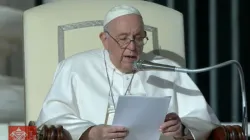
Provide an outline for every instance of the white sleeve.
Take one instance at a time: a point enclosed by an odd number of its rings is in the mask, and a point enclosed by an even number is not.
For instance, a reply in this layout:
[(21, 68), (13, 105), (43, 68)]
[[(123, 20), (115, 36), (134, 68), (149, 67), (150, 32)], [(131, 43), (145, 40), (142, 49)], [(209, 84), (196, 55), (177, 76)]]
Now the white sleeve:
[[(220, 123), (218, 119), (211, 108), (207, 103), (202, 93), (187, 73), (178, 72), (174, 72), (175, 76), (174, 85), (174, 90), (176, 95), (176, 99), (177, 113), (181, 119), (181, 120), (183, 124), (188, 129), (195, 140), (206, 140), (207, 138), (210, 134), (213, 129), (217, 127)], [(158, 62), (159, 63), (180, 67), (178, 64), (170, 60), (166, 59), (162, 57), (159, 57)]]
[(76, 80), (77, 75), (73, 72), (71, 71), (72, 67), (70, 63), (65, 61), (63, 61), (58, 65), (52, 85), (52, 86), (44, 102), (36, 125), (38, 127), (44, 124), (51, 125), (61, 125), (69, 132), (73, 139), (79, 139), (82, 134), (90, 127), (94, 125), (94, 123), (90, 122), (91, 121), (81, 119), (79, 113), (78, 107), (76, 103), (75, 88), (75, 86), (78, 81)]
[(213, 129), (217, 127), (220, 123), (218, 119), (210, 107), (207, 103), (202, 93), (197, 86), (189, 76), (187, 73), (180, 73), (176, 72), (176, 88), (175, 88), (177, 96), (178, 108), (179, 114), (181, 118), (182, 122), (191, 133), (194, 139), (197, 140), (206, 140), (210, 134)]

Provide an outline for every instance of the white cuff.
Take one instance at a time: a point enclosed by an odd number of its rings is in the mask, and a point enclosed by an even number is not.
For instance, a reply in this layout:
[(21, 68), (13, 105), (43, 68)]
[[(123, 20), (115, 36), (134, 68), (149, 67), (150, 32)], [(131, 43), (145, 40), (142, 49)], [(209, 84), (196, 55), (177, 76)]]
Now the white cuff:
[(190, 131), (190, 133), (194, 140), (206, 140), (209, 136), (213, 129), (217, 127), (219, 125), (214, 124), (211, 122), (206, 121), (196, 118), (183, 118), (181, 119), (183, 124), (183, 126), (184, 124), (189, 131)]

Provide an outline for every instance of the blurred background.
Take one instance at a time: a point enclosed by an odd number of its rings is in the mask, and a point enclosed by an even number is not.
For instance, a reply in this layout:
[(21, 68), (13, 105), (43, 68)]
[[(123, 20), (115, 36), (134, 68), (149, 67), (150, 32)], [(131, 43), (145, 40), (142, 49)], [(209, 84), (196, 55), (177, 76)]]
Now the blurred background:
[[(250, 89), (250, 85), (249, 83), (250, 77), (249, 73), (250, 67), (249, 59), (250, 61), (249, 50), (250, 43), (249, 28), (250, 23), (249, 10), (249, 0), (150, 0), (153, 2), (173, 8), (182, 13), (184, 17), (185, 39), (187, 67), (190, 68), (201, 68), (217, 64), (232, 59), (237, 60), (241, 63), (245, 76), (247, 94)], [(219, 118), (221, 122), (237, 122), (241, 121), (242, 105), (239, 78), (236, 66), (230, 66), (209, 72), (190, 75), (196, 83), (203, 93), (207, 101), (214, 110)], [(247, 96), (249, 102), (250, 96)]]
[[(250, 69), (250, 57), (249, 52), (250, 42), (249, 27), (250, 23), (249, 16), (249, 0), (146, 0), (156, 3), (175, 9), (183, 14), (184, 19), (186, 54), (186, 62), (188, 68), (200, 68), (217, 64), (231, 59), (238, 60), (241, 64), (245, 73), (246, 88), (247, 94), (250, 87), (249, 81), (250, 77), (249, 71)], [(17, 122), (23, 122), (25, 117), (24, 114), (24, 91), (23, 42), (23, 32), (22, 15), (25, 10), (37, 6), (57, 0), (0, 0), (0, 94), (2, 98), (0, 98), (0, 130), (1, 124)], [(236, 66), (229, 66), (224, 68), (204, 73), (190, 75), (203, 93), (207, 101), (214, 110), (219, 118), (221, 122), (241, 122), (241, 103), (242, 105), (239, 78)], [(250, 95), (247, 95), (248, 103)]]

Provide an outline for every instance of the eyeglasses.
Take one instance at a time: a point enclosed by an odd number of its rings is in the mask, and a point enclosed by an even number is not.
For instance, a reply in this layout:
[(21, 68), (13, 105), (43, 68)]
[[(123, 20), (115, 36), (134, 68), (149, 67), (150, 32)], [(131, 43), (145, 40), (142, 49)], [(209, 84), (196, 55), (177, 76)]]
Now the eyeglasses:
[(126, 48), (131, 42), (132, 40), (136, 45), (136, 46), (140, 48), (144, 46), (147, 42), (148, 41), (148, 37), (136, 37), (133, 39), (125, 37), (127, 38), (117, 39), (116, 39), (111, 35), (110, 34), (108, 31), (103, 31), (105, 32), (115, 41), (118, 43), (121, 48)]

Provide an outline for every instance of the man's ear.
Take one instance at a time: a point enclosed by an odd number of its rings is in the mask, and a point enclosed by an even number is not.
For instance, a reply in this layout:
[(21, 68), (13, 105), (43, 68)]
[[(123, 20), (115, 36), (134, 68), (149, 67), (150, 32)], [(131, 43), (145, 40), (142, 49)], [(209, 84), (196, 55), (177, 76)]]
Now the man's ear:
[(106, 39), (106, 37), (105, 32), (101, 32), (99, 35), (99, 39), (100, 37), (101, 41), (105, 41), (103, 40)]
[(103, 45), (105, 49), (108, 49), (107, 38), (107, 34), (105, 32), (101, 32), (99, 35), (100, 40), (101, 40)]

